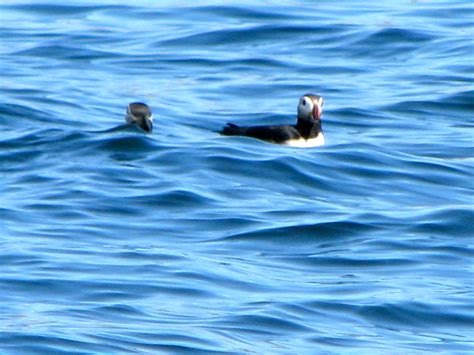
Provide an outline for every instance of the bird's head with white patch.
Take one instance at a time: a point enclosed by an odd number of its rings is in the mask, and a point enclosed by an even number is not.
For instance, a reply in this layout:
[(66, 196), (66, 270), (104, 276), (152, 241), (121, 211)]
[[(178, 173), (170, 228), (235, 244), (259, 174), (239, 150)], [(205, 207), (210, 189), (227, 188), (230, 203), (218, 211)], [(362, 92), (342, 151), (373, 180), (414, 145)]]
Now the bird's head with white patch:
[(125, 119), (127, 123), (131, 124), (135, 124), (146, 132), (151, 133), (153, 128), (153, 116), (151, 110), (148, 105), (140, 102), (135, 102), (129, 104), (127, 108), (127, 113)]
[(323, 99), (321, 96), (312, 94), (307, 94), (302, 96), (299, 101), (297, 110), (298, 114), (298, 118), (308, 120), (320, 120), (322, 113)]

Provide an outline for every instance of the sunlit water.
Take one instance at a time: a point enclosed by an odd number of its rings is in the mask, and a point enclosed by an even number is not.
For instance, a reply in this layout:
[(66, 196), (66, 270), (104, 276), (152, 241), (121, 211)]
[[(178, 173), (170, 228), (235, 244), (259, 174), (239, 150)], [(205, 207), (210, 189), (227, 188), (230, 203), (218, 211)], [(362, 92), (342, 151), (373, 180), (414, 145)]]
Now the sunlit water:
[[(0, 214), (0, 349), (2, 353), (192, 352), (255, 353), (381, 352), (392, 353), (445, 351), (462, 353), (474, 351), (473, 280), (473, 142), (474, 138), (473, 51), (473, 6), (471, 1), (226, 1), (136, 1), (118, 5), (116, 1), (2, 1), (0, 8), (0, 149), (1, 199)], [(298, 98), (309, 91), (325, 97), (323, 124), (327, 145), (311, 149), (288, 148), (246, 138), (221, 136), (216, 132), (227, 122), (246, 124), (294, 123)], [(137, 100), (147, 102), (154, 112), (155, 128), (152, 136), (122, 125), (126, 104)]]

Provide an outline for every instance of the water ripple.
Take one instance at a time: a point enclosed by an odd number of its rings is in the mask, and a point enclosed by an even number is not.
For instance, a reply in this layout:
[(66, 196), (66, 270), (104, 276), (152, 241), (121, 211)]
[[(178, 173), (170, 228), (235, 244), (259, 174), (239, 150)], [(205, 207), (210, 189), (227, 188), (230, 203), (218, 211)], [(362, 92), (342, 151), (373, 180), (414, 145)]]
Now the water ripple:
[[(472, 268), (473, 172), (472, 7), (467, 1), (441, 2), (413, 1), (396, 4), (350, 3), (291, 1), (269, 7), (246, 0), (224, 4), (141, 0), (126, 6), (107, 0), (68, 4), (2, 2), (0, 61), (4, 80), (0, 84), (0, 173), (3, 181), (0, 214), (1, 319), (0, 350), (9, 353), (108, 353), (113, 352), (232, 353), (397, 352), (472, 352)], [(316, 149), (296, 149), (247, 138), (219, 136), (218, 131), (228, 122), (244, 125), (294, 123), (298, 97), (310, 91), (325, 96), (323, 126), (327, 144)], [(132, 101), (146, 101), (154, 112), (154, 132), (150, 135), (124, 123), (125, 107)]]

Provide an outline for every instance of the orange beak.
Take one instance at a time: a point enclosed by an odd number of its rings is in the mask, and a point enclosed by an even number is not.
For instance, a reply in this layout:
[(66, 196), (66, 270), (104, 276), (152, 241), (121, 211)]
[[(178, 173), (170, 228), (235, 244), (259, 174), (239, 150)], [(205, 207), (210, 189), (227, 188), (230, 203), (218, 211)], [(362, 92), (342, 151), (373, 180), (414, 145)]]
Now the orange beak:
[(318, 104), (314, 104), (313, 113), (313, 118), (316, 119), (320, 120), (321, 112), (321, 110)]

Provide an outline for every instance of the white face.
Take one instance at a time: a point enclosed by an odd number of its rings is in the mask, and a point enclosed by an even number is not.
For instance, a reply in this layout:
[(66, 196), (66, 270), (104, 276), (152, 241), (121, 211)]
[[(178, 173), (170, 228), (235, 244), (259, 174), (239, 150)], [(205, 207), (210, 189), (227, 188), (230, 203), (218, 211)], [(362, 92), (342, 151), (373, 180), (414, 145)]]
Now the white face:
[(298, 105), (298, 116), (303, 117), (312, 117), (314, 106), (312, 99), (306, 96), (302, 96)]
[(298, 106), (298, 117), (309, 119), (317, 119), (321, 117), (322, 112), (323, 98), (319, 97), (303, 96), (300, 100)]

